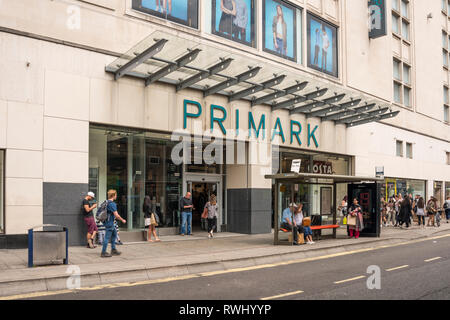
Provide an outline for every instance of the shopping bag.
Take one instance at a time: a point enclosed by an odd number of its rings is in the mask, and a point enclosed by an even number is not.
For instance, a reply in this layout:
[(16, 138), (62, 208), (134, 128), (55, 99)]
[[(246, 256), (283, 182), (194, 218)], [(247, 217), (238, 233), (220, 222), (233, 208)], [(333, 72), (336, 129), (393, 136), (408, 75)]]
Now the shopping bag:
[(355, 216), (349, 215), (347, 219), (347, 224), (350, 226), (356, 226), (357, 222), (357, 217)]
[(304, 244), (305, 242), (304, 238), (304, 234), (302, 233), (298, 233), (298, 239), (297, 244), (300, 245)]
[(150, 220), (150, 224), (153, 226), (158, 226), (158, 224), (156, 220), (154, 212), (153, 214), (152, 212)]

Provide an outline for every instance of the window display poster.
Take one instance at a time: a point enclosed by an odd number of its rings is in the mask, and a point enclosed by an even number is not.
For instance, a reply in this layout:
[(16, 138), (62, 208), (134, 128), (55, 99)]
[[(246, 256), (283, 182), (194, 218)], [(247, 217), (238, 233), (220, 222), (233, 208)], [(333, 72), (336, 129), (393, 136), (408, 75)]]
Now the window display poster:
[(308, 33), (308, 67), (336, 77), (338, 77), (337, 36), (337, 28), (329, 23), (325, 22), (325, 21), (310, 14), (309, 13), (307, 19)]
[(213, 0), (212, 11), (212, 29), (213, 33), (229, 39), (238, 42), (251, 46), (255, 46), (254, 27), (254, 0)]
[(133, 0), (132, 7), (133, 9), (166, 19), (188, 26), (195, 28), (198, 28), (198, 0)]
[(296, 8), (283, 1), (277, 0), (265, 0), (263, 7), (263, 22), (264, 20), (263, 28), (264, 50), (290, 60), (296, 60), (296, 50), (297, 46), (296, 41)]

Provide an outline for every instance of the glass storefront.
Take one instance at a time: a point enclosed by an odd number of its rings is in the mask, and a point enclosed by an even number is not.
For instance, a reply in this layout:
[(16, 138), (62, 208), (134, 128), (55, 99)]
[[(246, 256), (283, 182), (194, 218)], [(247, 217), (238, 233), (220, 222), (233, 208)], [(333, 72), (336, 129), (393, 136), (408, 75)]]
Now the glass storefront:
[(4, 171), (5, 173), (4, 166), (4, 158), (5, 154), (4, 150), (0, 150), (0, 234), (5, 232), (4, 231)]
[(149, 196), (156, 208), (156, 212), (160, 218), (160, 227), (178, 227), (178, 202), (182, 192), (182, 165), (174, 165), (171, 159), (172, 148), (178, 143), (170, 141), (170, 135), (128, 130), (91, 127), (90, 132), (89, 185), (90, 190), (96, 193), (99, 204), (106, 199), (107, 190), (114, 189), (118, 191), (117, 204), (119, 213), (128, 223), (119, 226), (126, 229), (139, 229), (144, 227), (144, 215), (142, 211), (142, 205), (145, 196)]
[[(287, 207), (292, 196), (292, 192), (294, 192), (294, 198), (296, 203), (303, 203), (305, 216), (321, 216), (321, 220), (322, 224), (331, 224), (333, 220), (333, 215), (332, 208), (335, 207), (334, 202), (339, 203), (347, 194), (347, 184), (336, 184), (336, 199), (333, 199), (334, 190), (334, 186), (329, 184), (294, 184), (293, 188), (286, 186), (281, 186), (281, 190), (276, 191), (273, 186), (273, 200), (277, 196), (279, 200), (277, 211), (283, 210)], [(307, 173), (338, 175), (351, 175), (351, 157), (338, 155), (324, 154), (306, 151), (296, 151), (288, 149), (281, 149), (279, 153), (273, 153), (273, 174), (291, 172), (291, 164), (294, 159), (301, 159), (300, 172)], [(338, 215), (338, 222), (342, 218)]]
[[(219, 222), (224, 224), (225, 200), (223, 196), (225, 179), (223, 179), (223, 165), (214, 163), (206, 164), (203, 156), (206, 151), (195, 144), (190, 147), (191, 157), (187, 162), (176, 164), (172, 161), (172, 151), (183, 159), (182, 151), (173, 148), (181, 142), (171, 140), (171, 134), (156, 133), (139, 130), (98, 126), (91, 126), (90, 130), (89, 163), (89, 189), (96, 194), (98, 203), (103, 202), (106, 198), (107, 190), (112, 189), (117, 190), (118, 196), (116, 201), (119, 214), (128, 222), (123, 225), (119, 222), (119, 227), (129, 230), (136, 230), (144, 228), (144, 215), (142, 208), (145, 196), (149, 196), (160, 219), (159, 228), (178, 228), (180, 223), (179, 200), (187, 190), (192, 191), (193, 199), (197, 206), (193, 218), (193, 227), (201, 227), (200, 216), (202, 212), (202, 197), (206, 199), (213, 193), (221, 200), (222, 205)], [(211, 176), (216, 184), (206, 185)], [(215, 150), (210, 157), (216, 157)], [(220, 159), (223, 155), (217, 155)]]
[(381, 191), (381, 196), (387, 201), (392, 197), (399, 194), (405, 195), (406, 194), (412, 194), (413, 198), (417, 195), (423, 196), (426, 200), (426, 181), (422, 180), (401, 179), (391, 178), (386, 178), (385, 182), (382, 186)]
[(433, 190), (433, 195), (437, 200), (438, 207), (442, 207), (443, 205), (443, 187), (443, 182), (439, 181), (435, 181), (433, 185), (434, 186)]

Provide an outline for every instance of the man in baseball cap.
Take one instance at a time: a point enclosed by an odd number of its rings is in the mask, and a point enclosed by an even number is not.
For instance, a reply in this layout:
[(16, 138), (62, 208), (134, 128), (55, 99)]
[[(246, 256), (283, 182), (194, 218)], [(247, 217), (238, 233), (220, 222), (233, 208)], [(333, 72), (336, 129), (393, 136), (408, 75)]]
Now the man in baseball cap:
[(93, 214), (93, 210), (98, 207), (96, 203), (94, 203), (91, 207), (90, 202), (91, 201), (95, 199), (95, 194), (92, 192), (88, 192), (86, 196), (83, 200), (82, 206), (82, 210), (81, 210), (84, 217), (84, 220), (86, 224), (88, 229), (87, 236), (87, 247), (90, 248), (95, 248), (94, 242), (96, 234), (98, 230)]

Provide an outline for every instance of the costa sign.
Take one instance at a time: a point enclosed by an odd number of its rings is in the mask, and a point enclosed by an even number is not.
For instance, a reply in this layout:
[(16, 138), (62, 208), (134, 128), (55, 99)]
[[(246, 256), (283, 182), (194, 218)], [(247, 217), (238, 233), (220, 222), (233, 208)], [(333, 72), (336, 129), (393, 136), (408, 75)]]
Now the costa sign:
[(313, 164), (313, 173), (318, 174), (333, 174), (332, 165), (332, 163), (330, 162), (318, 161), (314, 161)]

